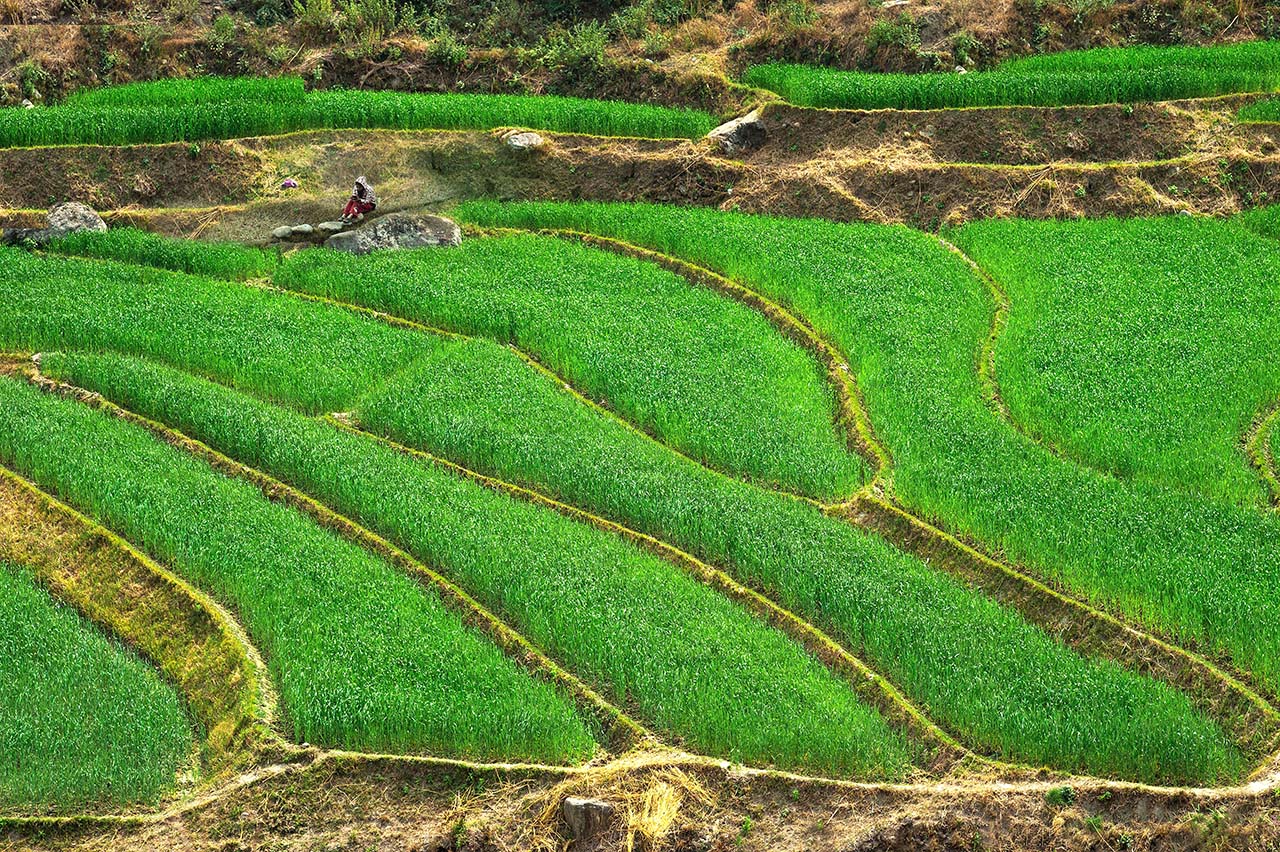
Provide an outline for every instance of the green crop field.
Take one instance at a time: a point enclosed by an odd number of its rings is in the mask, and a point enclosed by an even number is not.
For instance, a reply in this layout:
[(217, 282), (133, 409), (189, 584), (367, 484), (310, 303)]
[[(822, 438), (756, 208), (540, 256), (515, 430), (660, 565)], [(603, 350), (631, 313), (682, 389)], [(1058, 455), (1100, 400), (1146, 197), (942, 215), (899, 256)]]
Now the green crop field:
[(1071, 223), (987, 222), (970, 225), (952, 236), (1007, 290), (1013, 308), (995, 352), (1001, 394), (1018, 426), (1066, 455), (1122, 479), (1135, 479), (1250, 505), (1264, 504), (1270, 498), (1239, 446), (1255, 415), (1280, 397), (1280, 369), (1267, 342), (1280, 336), (1280, 252), (1272, 240), (1240, 234), (1232, 225), (1180, 217)]
[[(878, 715), (859, 704), (851, 691), (785, 639), (674, 567), (590, 527), (470, 483), (368, 440), (170, 370), (125, 360), (71, 357), (53, 359), (49, 371), (204, 441), (234, 457), (288, 481), (351, 517), (368, 518), (371, 526), (454, 579), (511, 620), (533, 640), (623, 704), (629, 697), (644, 717), (709, 753), (757, 762), (864, 775), (899, 775), (907, 757)], [(437, 356), (440, 361), (471, 361), (476, 346), (449, 344)], [(809, 709), (819, 714), (814, 723), (797, 727), (793, 721)]]
[(1280, 628), (1265, 615), (1278, 604), (1275, 565), (1280, 564), (1280, 523), (1271, 515), (1136, 481), (1122, 480), (1076, 465), (1018, 432), (989, 406), (974, 363), (993, 322), (994, 302), (985, 285), (964, 262), (934, 238), (899, 227), (836, 224), (812, 220), (780, 220), (675, 208), (548, 204), (505, 207), (474, 205), (464, 212), (482, 221), (510, 225), (569, 226), (623, 237), (721, 269), (804, 314), (850, 356), (872, 420), (892, 457), (892, 488), (909, 506), (986, 542), (1090, 598), (1181, 639), (1226, 652), (1271, 689), (1280, 684)]
[[(587, 848), (566, 797), (603, 798), (614, 807), (601, 849), (841, 849), (944, 845), (948, 848), (1230, 848), (1272, 814), (1280, 760), (1280, 207), (1248, 209), (1275, 196), (1280, 41), (1232, 42), (1260, 25), (1254, 13), (1199, 45), (1034, 54), (1026, 32), (980, 55), (1008, 60), (973, 73), (874, 73), (782, 64), (754, 27), (685, 68), (697, 32), (630, 66), (612, 42), (600, 60), (557, 64), (550, 52), (471, 57), (448, 73), (424, 21), (392, 51), (266, 49), (283, 77), (191, 77), (69, 91), (1, 111), (0, 184), (18, 198), (58, 170), (64, 188), (34, 196), (111, 198), (110, 229), (41, 240), (24, 205), (0, 244), (0, 837), (75, 845), (114, 831), (103, 852), (175, 837), (284, 848), (395, 847), (411, 825), (416, 848)], [(360, 173), (374, 178), (386, 212), (442, 214), (461, 224), (461, 245), (347, 255), (278, 225), (311, 220)], [(935, 161), (920, 139), (938, 131), (975, 146), (991, 113), (958, 111), (926, 128), (909, 116), (820, 116), (804, 107), (903, 109), (1036, 105), (992, 123), (1011, 165)], [(764, 152), (748, 157), (704, 137), (715, 124), (773, 99), (764, 88), (797, 107), (767, 111)], [(950, 67), (916, 54), (852, 56), (844, 33), (822, 52), (786, 51), (860, 67)], [(189, 149), (210, 194), (146, 179), (155, 161), (181, 172)], [(509, 126), (566, 134), (535, 151), (509, 152), (498, 137)], [(1073, 110), (1070, 105), (1213, 98), (1132, 109), (1142, 138), (1123, 138), (1122, 109)], [(26, 68), (0, 80), (6, 104), (41, 77)], [(473, 135), (343, 134), (360, 129), (481, 131)], [(342, 2), (332, 25), (346, 27), (375, 5)], [(1049, 125), (1062, 162), (1034, 164)], [(936, 212), (937, 233), (906, 226), (912, 210)], [(275, 36), (308, 26), (301, 3)], [(1051, 38), (1081, 45), (1080, 20)]]
[[(1203, 47), (1141, 47), (1062, 52), (1011, 60), (990, 70), (961, 74), (945, 72), (918, 74), (869, 73), (781, 63), (770, 63), (749, 67), (743, 78), (747, 84), (774, 91), (792, 104), (811, 107), (857, 109), (928, 109), (1006, 105), (1051, 106), (1120, 103), (1206, 97), (1241, 92), (1270, 92), (1280, 85), (1280, 42), (1249, 42), (1225, 46)], [(1242, 117), (1261, 119), (1262, 105), (1249, 108)]]
[(75, 96), (65, 104), (37, 109), (0, 108), (0, 148), (79, 144), (112, 145), (190, 141), (271, 135), (311, 129), (484, 130), (500, 127), (521, 126), (566, 133), (657, 138), (698, 138), (716, 124), (709, 114), (688, 109), (550, 96), (400, 93), (387, 91), (329, 90), (305, 92), (300, 80), (273, 80), (197, 78), (130, 85)]
[[(356, 420), (372, 430), (491, 473), (526, 483), (682, 546), (777, 594), (784, 604), (818, 619), (885, 669), (916, 699), (977, 747), (1002, 757), (1151, 780), (1220, 777), (1234, 773), (1238, 757), (1179, 695), (1114, 667), (1081, 659), (1007, 611), (911, 558), (793, 498), (764, 491), (702, 468), (576, 400), (507, 349), (480, 341), (464, 344), (421, 333), (422, 356), (388, 382), (375, 382), (355, 403)], [(106, 389), (91, 375), (78, 375), (92, 389), (104, 391), (241, 459), (266, 469), (369, 525), (455, 577), (577, 671), (589, 672), (615, 696), (632, 695), (643, 713), (717, 753), (753, 754), (767, 761), (866, 772), (870, 767), (847, 763), (834, 733), (789, 745), (785, 728), (750, 739), (751, 724), (716, 707), (719, 694), (746, 695), (705, 675), (701, 701), (683, 700), (694, 716), (674, 719), (662, 679), (649, 684), (642, 695), (630, 681), (645, 674), (639, 661), (614, 660), (614, 669), (596, 669), (589, 654), (608, 643), (586, 631), (575, 648), (549, 623), (526, 622), (521, 611), (553, 615), (555, 564), (576, 564), (579, 578), (620, 560), (603, 539), (588, 547), (555, 524), (530, 552), (525, 551), (537, 517), (499, 501), (514, 516), (509, 537), (486, 548), (466, 542), (484, 514), (497, 536), (500, 514), (492, 508), (459, 517), (452, 533), (423, 526), (419, 516), (444, 525), (448, 515), (428, 501), (449, 478), (415, 489), (406, 484), (426, 474), (368, 446), (368, 473), (355, 480), (360, 452), (323, 426), (285, 438), (235, 422), (194, 420), (196, 406), (172, 401), (178, 390), (158, 378)], [(528, 568), (545, 560), (548, 584), (518, 606), (504, 595), (520, 592), (492, 557), (478, 565), (464, 559), (474, 549), (504, 556), (525, 567), (524, 582), (539, 579)], [(302, 303), (317, 309), (313, 326), (296, 332), (330, 339), (352, 321), (332, 306)], [(648, 617), (651, 625), (702, 600), (677, 584), (670, 599)], [(262, 386), (284, 389), (274, 398), (306, 411), (309, 391), (266, 376)], [(599, 616), (623, 636), (625, 611), (638, 620), (644, 610), (619, 603)], [(345, 461), (288, 449), (318, 444), (351, 447)], [(183, 365), (164, 342), (182, 335), (155, 327), (154, 356)], [(454, 294), (459, 317), (492, 304)], [(591, 251), (556, 242), (545, 269), (561, 268), (561, 251)], [(817, 690), (821, 683), (797, 669), (795, 690)], [(772, 718), (765, 708), (788, 704), (762, 695), (753, 716)], [(205, 373), (228, 382), (235, 376), (227, 367), (211, 363)], [(810, 412), (821, 429), (831, 429), (829, 409)], [(715, 633), (730, 636), (732, 619), (722, 614)], [(208, 411), (230, 410), (235, 397), (225, 397)], [(490, 292), (482, 278), (470, 278), (477, 295)], [(287, 375), (294, 369), (281, 358), (269, 366)], [(651, 639), (642, 660), (652, 660), (660, 647)], [(1041, 671), (1044, 679), (1026, 680), (1014, 672)], [(58, 309), (50, 306), (41, 321), (58, 322)], [(662, 665), (669, 678), (689, 663)], [(685, 622), (708, 623), (714, 608)], [(641, 619), (634, 629), (662, 635)], [(1115, 706), (1132, 704), (1133, 714), (1115, 714)], [(421, 269), (410, 266), (409, 281), (422, 280)], [(334, 260), (335, 279), (350, 271)], [(131, 386), (158, 388), (151, 398)], [(463, 292), (468, 277), (450, 279)], [(386, 328), (368, 319), (356, 327)], [(785, 671), (784, 656), (768, 668)], [(767, 338), (767, 326), (747, 326)], [(583, 615), (581, 602), (564, 610)], [(958, 676), (966, 689), (948, 688)], [(840, 716), (859, 717), (852, 706)], [(396, 483), (383, 494), (379, 483)], [(630, 261), (621, 267), (634, 279)]]
[(434, 326), (517, 345), (596, 399), (608, 400), (631, 420), (682, 452), (738, 474), (826, 499), (846, 494), (865, 483), (865, 465), (836, 432), (832, 394), (809, 354), (777, 333), (760, 314), (706, 290), (691, 288), (682, 278), (651, 264), (547, 237), (524, 235), (469, 241), (454, 253), (387, 253), (368, 261), (329, 251), (300, 252), (290, 257), (273, 280), (279, 286), (363, 305)]
[(475, 757), (509, 757), (555, 761), (580, 759), (592, 753), (593, 741), (569, 702), (546, 684), (532, 680), (420, 586), (368, 552), (340, 540), (290, 509), (268, 502), (252, 485), (231, 481), (138, 428), (8, 379), (0, 381), (0, 461), (97, 517), (237, 609), (269, 661), (292, 732), (298, 740), (370, 750), (426, 750)]
[(0, 805), (52, 804), (65, 806), (99, 802), (127, 802), (151, 799), (174, 784), (176, 773), (192, 759), (192, 729), (177, 695), (148, 664), (83, 621), (75, 612), (54, 602), (21, 567), (0, 563)]
[(142, 230), (125, 227), (103, 232), (85, 231), (68, 235), (54, 241), (47, 247), (49, 251), (70, 256), (109, 259), (191, 274), (231, 280), (246, 280), (269, 277), (275, 268), (277, 258), (269, 252), (236, 244), (166, 239)]

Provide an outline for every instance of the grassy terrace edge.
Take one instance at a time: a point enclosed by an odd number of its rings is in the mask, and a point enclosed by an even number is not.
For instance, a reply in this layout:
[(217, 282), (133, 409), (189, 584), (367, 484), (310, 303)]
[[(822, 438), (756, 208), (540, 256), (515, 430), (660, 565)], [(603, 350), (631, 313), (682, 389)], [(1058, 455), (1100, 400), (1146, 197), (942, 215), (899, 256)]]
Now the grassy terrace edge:
[(297, 86), (273, 98), (261, 98), (256, 79), (197, 78), (171, 81), (166, 89), (138, 88), (155, 84), (130, 84), (101, 91), (96, 100), (85, 95), (56, 106), (27, 109), (16, 107), (0, 109), (0, 148), (81, 144), (114, 145), (171, 143), (274, 135), (315, 129), (488, 130), (505, 127), (531, 127), (545, 131), (602, 136), (668, 139), (697, 139), (717, 124), (710, 114), (696, 110), (548, 95), (445, 94), (335, 89), (302, 93)]
[(1280, 82), (1280, 42), (1264, 41), (1205, 47), (1141, 47), (1070, 51), (1009, 61), (989, 70), (964, 73), (884, 74), (781, 63), (768, 63), (749, 67), (742, 77), (745, 84), (773, 91), (797, 107), (868, 109), (929, 109), (986, 106), (1064, 106), (1200, 98), (1234, 93), (1272, 91)]

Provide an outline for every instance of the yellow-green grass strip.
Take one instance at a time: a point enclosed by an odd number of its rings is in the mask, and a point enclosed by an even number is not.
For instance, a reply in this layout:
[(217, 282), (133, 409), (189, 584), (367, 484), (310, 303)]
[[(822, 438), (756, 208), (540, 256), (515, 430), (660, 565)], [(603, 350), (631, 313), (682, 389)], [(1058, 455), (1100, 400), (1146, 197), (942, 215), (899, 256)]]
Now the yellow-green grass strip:
[(68, 808), (153, 801), (176, 785), (177, 773), (192, 762), (193, 732), (178, 694), (145, 662), (119, 642), (106, 637), (68, 606), (56, 604), (27, 569), (0, 562), (0, 805)]
[(1246, 437), (1246, 450), (1271, 492), (1271, 501), (1273, 505), (1280, 505), (1280, 472), (1276, 464), (1276, 425), (1280, 420), (1280, 402), (1261, 413), (1255, 425)]
[(290, 255), (272, 279), (276, 286), (353, 303), (433, 326), (516, 345), (594, 399), (601, 400), (666, 444), (710, 466), (821, 499), (846, 496), (865, 482), (865, 467), (834, 428), (835, 400), (807, 352), (783, 337), (760, 315), (653, 264), (541, 235), (509, 234), (467, 241), (453, 251), (382, 252), (363, 259), (319, 248)]
[(0, 285), (0, 348), (33, 351), (79, 348), (119, 351), (164, 360), (198, 374), (219, 376), (231, 384), (276, 399), (288, 398), (313, 413), (341, 409), (359, 392), (406, 365), (434, 345), (424, 336), (360, 318), (341, 308), (320, 306), (258, 288), (121, 263), (36, 255), (21, 250), (0, 248), (0, 265), (7, 271)]
[(147, 83), (136, 89), (128, 86), (68, 100), (67, 104), (36, 109), (0, 108), (0, 148), (78, 144), (123, 145), (278, 135), (301, 130), (380, 128), (402, 130), (482, 130), (518, 126), (558, 132), (621, 137), (692, 139), (703, 136), (715, 126), (715, 119), (705, 112), (645, 104), (551, 96), (338, 90), (303, 92), (297, 83), (268, 99), (244, 85), (237, 87), (215, 77), (168, 81), (164, 92)]
[(594, 743), (569, 702), (548, 684), (536, 682), (442, 606), (439, 599), (380, 559), (340, 539), (290, 509), (269, 502), (252, 486), (219, 475), (205, 464), (161, 442), (143, 429), (13, 380), (0, 379), (0, 461), (113, 527), (234, 608), (265, 656), (278, 687), (286, 723), (296, 740), (367, 750), (427, 751), (469, 757), (531, 758), (574, 762), (592, 754)]
[(0, 558), (31, 570), (56, 596), (148, 656), (179, 689), (203, 737), (203, 763), (212, 772), (246, 764), (278, 739), (270, 727), (276, 716), (275, 697), (268, 683), (265, 664), (226, 610), (109, 531), (6, 468), (0, 466)]
[(1233, 665), (1274, 694), (1280, 675), (1280, 625), (1267, 615), (1275, 607), (1275, 565), (1280, 563), (1280, 531), (1273, 517), (1144, 483), (1117, 480), (1071, 463), (1015, 431), (987, 406), (975, 366), (976, 355), (991, 330), (992, 296), (966, 263), (931, 237), (897, 227), (776, 219), (697, 210), (623, 205), (534, 205), (473, 208), (489, 223), (534, 227), (579, 227), (619, 236), (713, 266), (804, 315), (848, 355), (873, 421), (894, 458), (893, 489), (905, 506), (958, 532), (979, 538), (989, 547), (1099, 605), (1217, 658), (1229, 654)]
[[(775, 765), (864, 778), (899, 778), (909, 766), (905, 743), (842, 682), (798, 645), (676, 568), (604, 532), (479, 486), (379, 444), (173, 370), (128, 359), (66, 355), (41, 359), (52, 373), (89, 387), (282, 479), (369, 526), (440, 569), (518, 625), (540, 646), (694, 750), (760, 765)], [(443, 347), (453, 357), (468, 358), (475, 349), (506, 351), (491, 344), (470, 342)]]

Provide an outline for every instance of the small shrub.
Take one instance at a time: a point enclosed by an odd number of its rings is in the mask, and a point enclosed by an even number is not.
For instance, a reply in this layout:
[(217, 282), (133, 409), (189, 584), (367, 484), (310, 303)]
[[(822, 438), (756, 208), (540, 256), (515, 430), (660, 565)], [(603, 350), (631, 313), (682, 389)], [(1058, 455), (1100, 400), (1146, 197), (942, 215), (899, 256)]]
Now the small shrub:
[(166, 19), (175, 24), (189, 23), (195, 23), (200, 14), (200, 5), (199, 0), (168, 0), (163, 12)]
[(293, 10), (298, 30), (306, 39), (319, 40), (332, 35), (336, 30), (336, 12), (332, 0), (294, 0)]
[(597, 21), (577, 23), (568, 29), (557, 29), (548, 34), (536, 51), (538, 62), (550, 70), (587, 70), (597, 68), (603, 64), (605, 47), (608, 41), (608, 34), (603, 24)]
[(236, 39), (236, 24), (234, 18), (229, 14), (223, 13), (216, 18), (212, 28), (207, 37), (207, 41), (210, 45), (219, 51), (223, 50)]
[(883, 46), (896, 46), (909, 51), (919, 50), (921, 43), (917, 22), (905, 11), (894, 21), (886, 19), (879, 19), (872, 24), (866, 39), (867, 52), (874, 52)]
[(1063, 786), (1049, 790), (1046, 794), (1046, 801), (1049, 805), (1057, 807), (1063, 807), (1072, 805), (1076, 799), (1076, 793), (1073, 787), (1069, 786)]

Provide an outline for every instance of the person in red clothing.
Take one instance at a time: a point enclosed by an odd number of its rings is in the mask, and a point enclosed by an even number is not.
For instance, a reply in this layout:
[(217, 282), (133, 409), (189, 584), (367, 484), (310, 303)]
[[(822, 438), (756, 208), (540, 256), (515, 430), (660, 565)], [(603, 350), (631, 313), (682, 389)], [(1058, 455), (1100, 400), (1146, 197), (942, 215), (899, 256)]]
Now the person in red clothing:
[(360, 221), (377, 207), (377, 197), (372, 186), (364, 176), (360, 176), (356, 180), (353, 192), (342, 214), (342, 221), (348, 225)]

